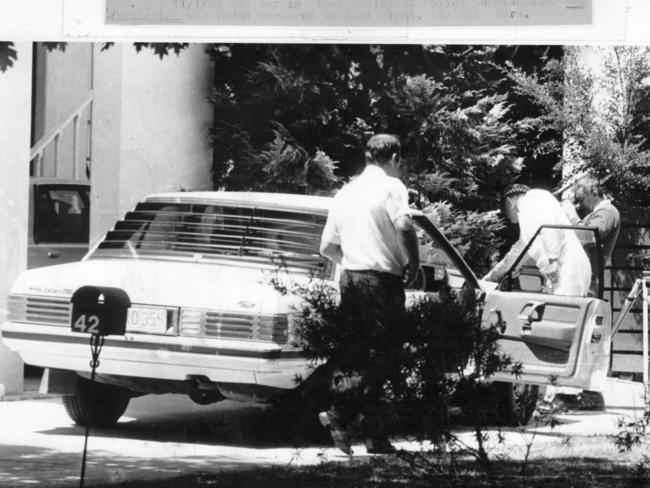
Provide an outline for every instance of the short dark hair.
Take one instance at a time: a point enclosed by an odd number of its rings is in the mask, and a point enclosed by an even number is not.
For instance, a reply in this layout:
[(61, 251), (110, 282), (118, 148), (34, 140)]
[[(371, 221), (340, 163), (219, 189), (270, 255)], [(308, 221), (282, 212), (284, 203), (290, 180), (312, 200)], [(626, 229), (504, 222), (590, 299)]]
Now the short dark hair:
[(575, 188), (581, 187), (587, 194), (596, 195), (601, 198), (602, 198), (604, 194), (601, 185), (599, 181), (595, 176), (591, 175), (584, 175), (577, 179), (574, 185), (574, 189)]
[(398, 137), (390, 134), (378, 134), (373, 136), (367, 141), (365, 154), (366, 162), (369, 163), (375, 162), (384, 163), (390, 160), (394, 154), (401, 155), (401, 145)]

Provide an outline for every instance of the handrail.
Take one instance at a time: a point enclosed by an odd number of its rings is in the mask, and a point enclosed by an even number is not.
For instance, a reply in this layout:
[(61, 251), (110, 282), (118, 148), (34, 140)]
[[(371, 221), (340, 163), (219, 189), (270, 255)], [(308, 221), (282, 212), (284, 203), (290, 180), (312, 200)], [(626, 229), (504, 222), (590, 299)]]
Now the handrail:
[(93, 100), (93, 94), (91, 91), (83, 103), (67, 117), (57, 126), (46, 135), (41, 138), (30, 150), (30, 161), (41, 154), (50, 143), (54, 141), (73, 120), (80, 115)]

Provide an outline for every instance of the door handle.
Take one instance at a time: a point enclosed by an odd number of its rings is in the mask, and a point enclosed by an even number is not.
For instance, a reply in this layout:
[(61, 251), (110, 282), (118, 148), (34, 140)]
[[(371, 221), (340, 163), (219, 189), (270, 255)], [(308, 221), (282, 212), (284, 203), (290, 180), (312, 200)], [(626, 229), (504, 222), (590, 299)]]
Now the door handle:
[(532, 329), (532, 323), (541, 321), (543, 316), (544, 308), (546, 304), (543, 302), (534, 301), (526, 304), (518, 316), (518, 319), (523, 322), (522, 327), (522, 332), (530, 332)]
[(60, 257), (61, 253), (60, 251), (52, 250), (51, 250), (47, 252), (47, 254), (48, 258), (53, 259)]

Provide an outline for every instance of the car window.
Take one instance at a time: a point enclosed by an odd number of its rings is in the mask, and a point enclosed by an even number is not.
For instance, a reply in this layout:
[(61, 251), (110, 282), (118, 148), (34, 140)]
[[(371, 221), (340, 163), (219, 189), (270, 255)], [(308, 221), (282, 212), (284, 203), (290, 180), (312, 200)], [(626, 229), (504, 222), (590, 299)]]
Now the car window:
[(420, 275), (413, 285), (413, 288), (425, 291), (440, 291), (441, 288), (446, 287), (457, 290), (461, 289), (465, 283), (465, 278), (447, 249), (437, 238), (422, 225), (422, 221), (415, 220), (418, 238), (421, 269)]
[(595, 230), (576, 227), (543, 226), (533, 237), (499, 286), (501, 290), (569, 296), (583, 296), (600, 297), (602, 293), (602, 257), (598, 235)]
[(91, 257), (118, 256), (128, 257), (153, 256), (171, 259), (190, 259), (194, 260), (231, 259), (265, 264), (274, 263), (281, 267), (285, 266), (294, 270), (321, 275), (331, 270), (329, 262), (319, 254), (320, 237), (327, 215), (304, 211), (297, 211), (209, 204), (144, 202), (139, 204), (121, 220), (99, 245)]
[(72, 187), (68, 188), (52, 185), (42, 185), (35, 188), (34, 238), (35, 242), (58, 243), (87, 243), (89, 238), (89, 191), (83, 187)]

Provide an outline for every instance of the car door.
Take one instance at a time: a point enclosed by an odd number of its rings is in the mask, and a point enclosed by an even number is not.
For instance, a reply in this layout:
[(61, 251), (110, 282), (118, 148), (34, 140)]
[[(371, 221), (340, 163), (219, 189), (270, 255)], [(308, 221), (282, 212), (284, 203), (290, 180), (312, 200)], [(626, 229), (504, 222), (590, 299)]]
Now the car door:
[(419, 212), (413, 211), (411, 216), (416, 225), (419, 243), (420, 265), (420, 270), (416, 280), (407, 291), (407, 302), (413, 303), (426, 296), (433, 297), (439, 297), (450, 294), (462, 301), (467, 300), (474, 302), (479, 288), (478, 280), (467, 264), (446, 238), (428, 218)]
[[(521, 365), (521, 374), (516, 381), (535, 384), (550, 384), (588, 389), (599, 389), (605, 379), (609, 357), (609, 335), (611, 323), (610, 307), (601, 299), (603, 274), (601, 248), (597, 229), (562, 226), (542, 226), (527, 245), (495, 289), (487, 293), (484, 309), (484, 323), (494, 325), (499, 329), (501, 351)], [(557, 259), (557, 274), (550, 272), (548, 257), (554, 255)], [(499, 373), (494, 379), (513, 382), (513, 374)]]

